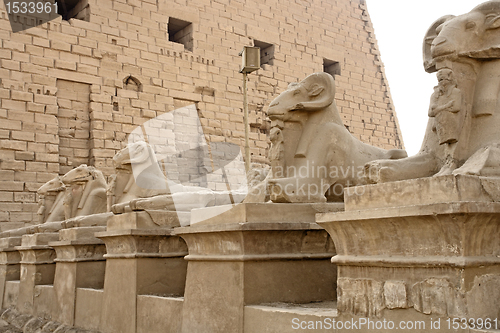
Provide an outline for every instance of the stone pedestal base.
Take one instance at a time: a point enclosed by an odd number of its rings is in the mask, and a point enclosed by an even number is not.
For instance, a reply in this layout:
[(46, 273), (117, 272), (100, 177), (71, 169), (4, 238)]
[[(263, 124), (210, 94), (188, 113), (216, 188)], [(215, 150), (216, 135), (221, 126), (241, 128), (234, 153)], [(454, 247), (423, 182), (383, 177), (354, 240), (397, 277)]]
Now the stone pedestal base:
[[(96, 236), (105, 242), (107, 251), (106, 257), (106, 272), (104, 286), (103, 308), (101, 319), (101, 331), (108, 332), (134, 333), (137, 322), (137, 295), (176, 296), (182, 296), (184, 292), (187, 264), (184, 260), (187, 250), (186, 243), (178, 236), (174, 235), (172, 227), (179, 226), (178, 220), (170, 219), (166, 216), (152, 216), (145, 212), (132, 212), (114, 216), (108, 220), (108, 227), (106, 232), (96, 233)], [(157, 218), (162, 219), (163, 223), (155, 223)], [(168, 221), (172, 221), (169, 227)]]
[[(331, 256), (335, 254), (333, 244), (325, 231), (320, 228), (313, 222), (316, 210), (307, 204), (239, 204), (233, 210), (225, 211), (219, 207), (196, 210), (192, 212), (192, 218), (205, 215), (213, 217), (188, 227), (176, 228), (175, 232), (186, 240), (189, 249), (186, 288), (183, 310), (182, 333), (194, 333), (243, 332), (243, 321), (244, 305), (279, 302), (305, 303), (309, 302), (335, 299), (336, 267), (330, 263)], [(224, 211), (219, 216), (217, 211)]]
[(0, 303), (0, 308), (3, 308), (3, 303), (5, 287), (5, 283), (8, 281), (20, 280), (20, 262), (21, 260), (20, 253), (13, 247), (21, 245), (21, 237), (10, 237), (6, 238), (0, 239)]
[(74, 325), (75, 315), (76, 293), (76, 288), (85, 288), (102, 289), (104, 285), (105, 262), (104, 255), (106, 252), (105, 246), (103, 241), (94, 237), (94, 233), (104, 231), (107, 227), (80, 227), (78, 228), (66, 229), (59, 231), (59, 241), (48, 244), (53, 247), (57, 254), (54, 284), (55, 304), (53, 304), (53, 320), (69, 325)]
[(20, 280), (18, 300), (18, 310), (23, 313), (33, 314), (35, 285), (46, 285), (53, 284), (55, 271), (55, 252), (52, 247), (46, 245), (52, 241), (58, 240), (59, 236), (58, 233), (47, 233), (43, 234), (23, 235), (21, 245), (14, 248), (19, 251), (21, 256), (21, 265)]
[[(477, 198), (482, 202), (446, 202), (444, 195), (448, 191), (451, 199), (471, 197), (469, 191), (481, 192), (481, 180), (477, 177), (449, 176), (369, 186), (350, 189), (351, 193), (346, 195), (346, 205), (350, 210), (342, 213), (332, 214), (318, 214), (317, 222), (328, 231), (335, 243), (338, 254), (332, 260), (338, 267), (338, 310), (340, 316), (382, 317), (386, 318), (397, 311), (399, 319), (413, 318), (415, 313), (427, 315), (429, 319), (456, 317), (463, 318), (500, 318), (500, 203), (488, 202), (486, 194)], [(383, 189), (398, 188), (407, 200), (405, 207), (393, 191), (387, 192)], [(368, 196), (376, 195), (374, 200), (369, 200), (360, 194), (364, 192)], [(415, 200), (409, 200), (411, 190), (415, 190)], [(383, 193), (387, 193), (386, 198), (382, 198)]]

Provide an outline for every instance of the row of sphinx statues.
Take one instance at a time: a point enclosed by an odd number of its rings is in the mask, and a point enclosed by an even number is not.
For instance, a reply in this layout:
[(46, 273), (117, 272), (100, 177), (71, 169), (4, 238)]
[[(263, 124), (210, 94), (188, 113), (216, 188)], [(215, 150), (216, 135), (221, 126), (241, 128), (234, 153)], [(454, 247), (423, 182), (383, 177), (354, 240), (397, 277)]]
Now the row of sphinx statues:
[(484, 177), (500, 177), (500, 42), (500, 0), (487, 1), (462, 16), (446, 16), (439, 19), (429, 28), (424, 40), (424, 68), (429, 73), (437, 72), (438, 83), (431, 97), (428, 124), (421, 150), (417, 155), (408, 157), (403, 149), (387, 150), (371, 146), (355, 138), (344, 126), (335, 102), (335, 80), (328, 73), (314, 73), (300, 82), (292, 84), (269, 104), (268, 114), (271, 124), (269, 157), (270, 171), (255, 169), (250, 172), (249, 186), (240, 191), (218, 192), (205, 188), (177, 185), (175, 192), (157, 163), (153, 149), (144, 141), (133, 142), (114, 156), (115, 172), (107, 181), (101, 172), (93, 167), (82, 165), (44, 184), (38, 191), (39, 198), (38, 225), (0, 233), (0, 237), (83, 225), (104, 225), (109, 216), (130, 211), (151, 209), (184, 211), (210, 206), (246, 202), (309, 203), (343, 200), (343, 191), (336, 191), (335, 186), (345, 187), (425, 177), (453, 175), (470, 175)]
[(174, 184), (175, 190), (171, 190), (172, 186), (161, 169), (151, 145), (143, 141), (138, 141), (129, 144), (114, 156), (115, 173), (108, 177), (108, 182), (102, 172), (94, 167), (83, 164), (71, 170), (62, 176), (57, 176), (40, 187), (37, 192), (39, 198), (38, 221), (32, 226), (1, 232), (0, 238), (34, 233), (53, 232), (66, 228), (90, 226), (105, 226), (108, 218), (114, 214), (143, 210), (188, 211), (197, 208), (241, 202), (246, 197), (246, 190), (232, 191), (229, 197), (227, 191), (216, 192), (207, 188)]

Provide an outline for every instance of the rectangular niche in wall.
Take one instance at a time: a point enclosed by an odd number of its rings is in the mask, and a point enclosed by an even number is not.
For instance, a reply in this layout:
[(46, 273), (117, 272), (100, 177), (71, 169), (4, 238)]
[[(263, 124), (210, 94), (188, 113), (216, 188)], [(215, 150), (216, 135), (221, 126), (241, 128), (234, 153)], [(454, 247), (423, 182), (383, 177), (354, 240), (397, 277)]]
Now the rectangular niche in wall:
[(174, 18), (169, 17), (168, 29), (169, 41), (176, 43), (183, 44), (186, 50), (193, 51), (193, 23)]
[(337, 75), (341, 75), (341, 70), (340, 63), (337, 61), (335, 61), (324, 58), (323, 61), (323, 71), (332, 75), (333, 76)]
[(64, 20), (68, 20), (73, 18), (85, 21), (90, 21), (90, 8), (88, 0), (56, 0), (58, 10), (58, 14), (60, 14)]
[(82, 164), (89, 164), (90, 150), (90, 119), (89, 114), (90, 92), (90, 84), (82, 83), (58, 79), (57, 82), (57, 94), (59, 129), (59, 146), (60, 174), (64, 174), (70, 170)]
[(272, 44), (256, 40), (254, 40), (254, 46), (260, 48), (260, 61), (261, 67), (266, 64), (272, 66), (274, 58), (275, 46)]

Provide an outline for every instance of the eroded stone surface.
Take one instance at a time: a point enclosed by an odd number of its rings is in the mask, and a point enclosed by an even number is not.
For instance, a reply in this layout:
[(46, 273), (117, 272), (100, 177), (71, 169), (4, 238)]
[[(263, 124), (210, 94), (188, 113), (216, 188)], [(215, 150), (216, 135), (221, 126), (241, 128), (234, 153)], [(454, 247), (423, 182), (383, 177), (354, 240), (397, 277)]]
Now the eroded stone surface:
[(496, 0), (486, 2), (467, 13), (456, 17), (451, 15), (442, 17), (432, 24), (424, 38), (424, 67), (428, 73), (437, 72), (439, 84), (431, 98), (428, 124), (421, 150), (417, 155), (396, 161), (376, 161), (368, 163), (365, 167), (365, 175), (370, 182), (377, 183), (447, 174), (469, 174), (485, 176), (500, 176), (500, 169), (498, 147), (500, 140), (498, 129), (500, 122), (500, 114), (497, 109), (500, 66), (500, 55), (496, 41), (499, 31), (498, 18), (500, 14), (500, 2)]
[(296, 204), (292, 205), (267, 203), (245, 203), (234, 205), (226, 205), (200, 209), (196, 209), (191, 212), (191, 224), (196, 225), (235, 223), (255, 222), (266, 223), (275, 222), (300, 223), (305, 222), (310, 223), (314, 223), (316, 213), (334, 212), (343, 211), (345, 206), (341, 203), (307, 204)]
[(464, 298), (463, 293), (460, 293), (458, 288), (447, 279), (439, 278), (430, 278), (415, 284), (411, 287), (410, 300), (416, 310), (428, 315), (435, 315), (451, 317), (465, 317), (467, 313), (467, 307)]
[(342, 313), (347, 313), (364, 317), (381, 317), (384, 308), (383, 289), (383, 283), (372, 279), (361, 279), (339, 278), (338, 281), (338, 311)]
[(448, 175), (439, 177), (425, 178), (372, 185), (360, 186), (346, 189), (345, 200), (346, 211), (350, 211), (381, 208), (438, 204), (441, 203), (464, 202), (480, 202), (487, 203), (500, 202), (500, 178), (494, 177), (481, 177), (466, 175)]
[[(406, 152), (402, 150), (386, 150), (368, 145), (355, 138), (344, 126), (334, 100), (335, 94), (335, 82), (332, 76), (326, 73), (314, 73), (297, 84), (293, 84), (269, 104), (268, 114), (272, 122), (271, 139), (272, 144), (269, 153), (272, 175), (268, 182), (271, 200), (275, 202), (326, 202), (328, 197), (330, 201), (342, 201), (343, 187), (363, 184), (362, 168), (365, 163), (377, 159), (396, 159), (406, 157)], [(332, 185), (338, 185), (341, 190), (335, 191), (335, 187), (328, 191)]]
[[(188, 227), (177, 228), (173, 231), (182, 237), (188, 245), (189, 255), (185, 258), (188, 262), (188, 269), (184, 299), (182, 332), (219, 332), (226, 331), (243, 332), (243, 319), (244, 305), (279, 302), (307, 303), (335, 299), (335, 289), (336, 267), (330, 263), (330, 259), (335, 251), (332, 242), (324, 230), (319, 229), (313, 221), (316, 211), (313, 204), (242, 204), (204, 222), (196, 223)], [(214, 208), (199, 209), (199, 214)]]
[[(425, 315), (446, 318), (450, 317), (497, 316), (500, 269), (499, 224), (500, 203), (494, 201), (497, 179), (472, 176), (450, 175), (364, 186), (350, 189), (346, 198), (346, 212), (318, 214), (316, 219), (319, 225), (327, 229), (334, 241), (338, 254), (331, 259), (339, 268), (339, 293), (339, 314), (347, 318), (352, 315), (385, 317), (390, 314), (390, 310), (409, 309), (405, 314), (411, 317), (412, 310)], [(487, 191), (482, 184), (488, 184)]]
[(404, 281), (386, 281), (384, 284), (384, 296), (385, 304), (386, 308), (391, 309), (395, 309), (399, 308), (403, 309), (408, 307), (406, 285)]

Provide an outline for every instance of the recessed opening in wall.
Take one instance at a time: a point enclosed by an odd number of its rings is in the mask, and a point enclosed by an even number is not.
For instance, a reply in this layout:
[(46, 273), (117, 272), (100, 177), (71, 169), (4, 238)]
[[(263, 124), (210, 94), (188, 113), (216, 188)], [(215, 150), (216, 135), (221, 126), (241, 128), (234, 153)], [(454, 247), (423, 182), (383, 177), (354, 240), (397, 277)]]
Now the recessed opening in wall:
[(272, 66), (273, 64), (274, 58), (275, 46), (272, 44), (256, 40), (254, 40), (254, 46), (260, 48), (260, 61), (261, 67), (266, 64)]
[(139, 92), (143, 91), (142, 90), (142, 84), (139, 79), (136, 78), (132, 76), (127, 76), (123, 81), (124, 85), (124, 89)]
[(58, 12), (64, 20), (68, 20), (73, 18), (86, 21), (90, 21), (90, 8), (88, 0), (56, 0)]
[(331, 60), (324, 58), (323, 61), (323, 71), (333, 76), (337, 75), (341, 75), (341, 72), (340, 63), (336, 61)]
[(178, 19), (173, 18), (169, 18), (168, 29), (169, 41), (176, 43), (183, 44), (186, 50), (193, 51), (193, 23), (189, 22)]

